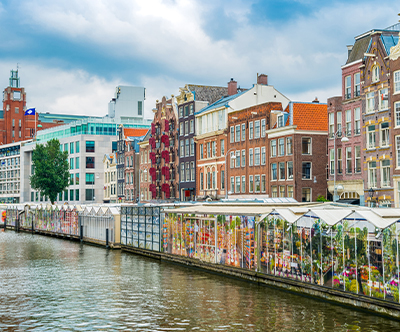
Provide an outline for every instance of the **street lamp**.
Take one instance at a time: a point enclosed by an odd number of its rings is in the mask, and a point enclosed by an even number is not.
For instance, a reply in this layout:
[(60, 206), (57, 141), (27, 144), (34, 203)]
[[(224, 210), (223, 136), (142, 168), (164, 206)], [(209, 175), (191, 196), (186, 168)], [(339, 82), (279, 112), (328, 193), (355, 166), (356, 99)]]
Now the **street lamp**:
[[(139, 199), (138, 203), (141, 203), (141, 195), (142, 197), (141, 188), (141, 176), (142, 174), (140, 173), (141, 169), (139, 169)], [(145, 170), (144, 168), (143, 173), (147, 173), (147, 166), (145, 166)]]
[[(228, 150), (225, 156), (225, 181), (225, 199), (228, 199), (228, 171), (227, 158), (229, 154), (229, 152), (235, 149), (236, 148), (232, 148)], [(236, 159), (236, 155), (235, 154), (230, 158), (234, 160)]]
[(375, 192), (373, 188), (371, 187), (368, 191), (370, 198), (370, 204), (372, 208), (372, 199), (374, 195), (374, 191)]
[[(341, 134), (341, 130), (339, 130), (333, 135), (334, 137), (334, 189), (333, 202), (336, 202), (337, 193), (336, 182), (336, 139), (339, 133)], [(341, 140), (342, 143), (345, 143), (349, 141), (349, 140), (345, 135)]]

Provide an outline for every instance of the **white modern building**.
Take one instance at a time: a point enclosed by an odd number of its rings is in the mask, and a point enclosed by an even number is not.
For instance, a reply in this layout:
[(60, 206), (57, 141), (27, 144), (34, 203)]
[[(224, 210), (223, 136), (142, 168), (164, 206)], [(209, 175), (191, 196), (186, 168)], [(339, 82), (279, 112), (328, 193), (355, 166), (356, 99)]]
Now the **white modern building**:
[(144, 87), (126, 86), (117, 86), (115, 91), (114, 98), (109, 102), (108, 107), (108, 118), (113, 119), (118, 123), (131, 124), (151, 124), (152, 119), (144, 119), (144, 109), (145, 91), (146, 91)]

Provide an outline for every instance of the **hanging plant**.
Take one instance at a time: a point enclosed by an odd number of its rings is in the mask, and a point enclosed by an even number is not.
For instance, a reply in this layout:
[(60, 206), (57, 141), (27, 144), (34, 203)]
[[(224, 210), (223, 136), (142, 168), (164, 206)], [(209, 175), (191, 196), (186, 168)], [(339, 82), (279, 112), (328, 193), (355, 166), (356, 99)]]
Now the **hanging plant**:
[(155, 161), (156, 163), (156, 156), (155, 152), (150, 152), (150, 159), (154, 165)]
[(149, 143), (153, 150), (154, 148), (155, 150), (156, 144), (156, 142), (154, 137), (150, 137), (152, 138), (149, 138)]
[(149, 172), (152, 177), (153, 182), (154, 181), (156, 176), (156, 170), (153, 166), (152, 168), (150, 168)]

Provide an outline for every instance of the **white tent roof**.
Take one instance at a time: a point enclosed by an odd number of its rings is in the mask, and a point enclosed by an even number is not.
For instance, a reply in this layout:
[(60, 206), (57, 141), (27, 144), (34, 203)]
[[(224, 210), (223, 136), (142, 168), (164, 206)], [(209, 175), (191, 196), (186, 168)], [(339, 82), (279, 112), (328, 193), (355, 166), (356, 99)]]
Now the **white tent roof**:
[[(369, 222), (379, 229), (383, 229), (386, 228), (400, 220), (400, 214), (396, 217), (388, 217), (384, 218), (379, 215), (374, 211), (362, 210), (360, 210), (356, 211), (352, 211), (354, 212), (345, 218), (351, 222), (351, 220), (358, 221), (365, 221)], [(385, 214), (385, 212), (382, 213)]]
[(268, 214), (273, 210), (272, 206), (239, 206), (205, 205), (198, 205), (194, 206), (186, 207), (174, 209), (163, 209), (164, 212), (172, 213), (193, 214), (221, 215), (233, 215), (242, 216), (240, 215), (258, 216)]
[(310, 227), (315, 222), (309, 219), (316, 219), (316, 218), (321, 220), (329, 226), (333, 226), (345, 218), (353, 212), (352, 210), (342, 209), (311, 209), (297, 220), (297, 225), (306, 227)]
[[(279, 216), (284, 219), (291, 224), (293, 224), (298, 218), (298, 216), (294, 213), (293, 213), (291, 209), (287, 209), (279, 208), (277, 209), (273, 209), (267, 216), (273, 215), (275, 216)], [(264, 219), (264, 214), (261, 218), (261, 220)]]

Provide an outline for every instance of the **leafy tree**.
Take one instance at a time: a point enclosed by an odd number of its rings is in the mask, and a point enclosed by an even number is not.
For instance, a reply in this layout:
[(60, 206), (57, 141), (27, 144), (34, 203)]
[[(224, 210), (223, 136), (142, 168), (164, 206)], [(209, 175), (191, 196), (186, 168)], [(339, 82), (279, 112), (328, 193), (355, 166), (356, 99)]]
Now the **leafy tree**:
[(316, 200), (318, 202), (327, 202), (330, 201), (326, 199), (325, 196), (321, 195), (319, 195)]
[(34, 169), (34, 173), (30, 178), (31, 187), (49, 198), (52, 204), (55, 202), (58, 193), (62, 192), (69, 186), (69, 176), (68, 151), (60, 152), (60, 144), (58, 139), (52, 139), (45, 144), (47, 145), (37, 144), (35, 148), (33, 149), (32, 162)]

